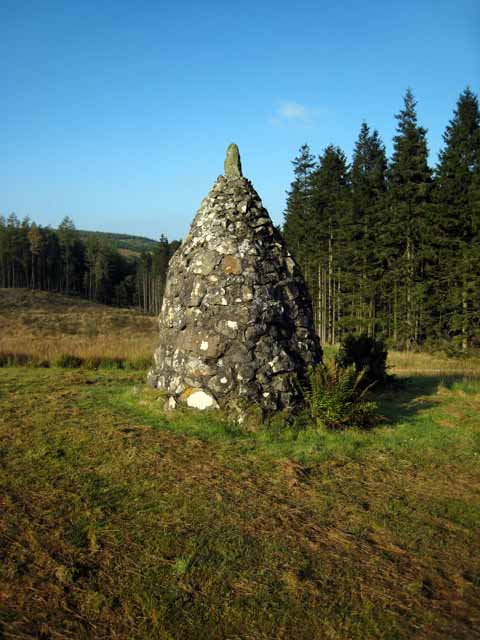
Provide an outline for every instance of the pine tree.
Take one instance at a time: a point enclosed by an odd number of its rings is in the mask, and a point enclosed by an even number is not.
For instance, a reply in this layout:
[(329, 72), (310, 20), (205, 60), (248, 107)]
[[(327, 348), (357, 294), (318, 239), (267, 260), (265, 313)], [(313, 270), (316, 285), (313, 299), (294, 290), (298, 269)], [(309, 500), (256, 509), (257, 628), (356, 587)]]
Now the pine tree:
[(391, 329), (391, 336), (397, 345), (409, 349), (423, 338), (423, 322), (425, 299), (422, 279), (426, 259), (429, 254), (430, 235), (428, 226), (429, 204), (431, 196), (432, 180), (431, 171), (428, 165), (428, 152), (426, 136), (427, 130), (417, 124), (416, 102), (409, 88), (404, 97), (404, 107), (396, 116), (398, 121), (397, 134), (394, 138), (394, 150), (389, 172), (389, 202), (388, 239), (385, 245), (385, 259), (391, 274), (390, 291), (391, 289), (393, 325)]
[(180, 243), (176, 241), (169, 243), (167, 238), (163, 233), (153, 251), (143, 252), (140, 257), (137, 267), (136, 276), (136, 282), (138, 305), (145, 313), (150, 313), (159, 314), (162, 304), (169, 262), (172, 255), (178, 247)]
[(348, 242), (348, 226), (351, 208), (351, 196), (349, 166), (344, 152), (338, 147), (329, 145), (319, 159), (319, 166), (311, 175), (311, 229), (309, 235), (309, 254), (313, 268), (305, 274), (313, 298), (318, 330), (322, 342), (334, 344), (340, 337), (346, 309), (345, 299), (349, 289), (343, 285), (348, 285), (348, 259), (346, 251)]
[(4, 216), (0, 216), (0, 287), (7, 287), (8, 254), (8, 241), (7, 222)]
[(153, 303), (153, 310), (155, 314), (160, 313), (165, 288), (167, 272), (170, 258), (171, 257), (169, 243), (167, 237), (163, 234), (162, 234), (153, 254), (152, 264), (154, 293), (152, 297)]
[(445, 145), (440, 153), (436, 176), (437, 230), (439, 255), (437, 276), (440, 295), (436, 300), (439, 310), (440, 331), (447, 337), (457, 338), (464, 350), (479, 338), (479, 306), (480, 298), (479, 251), (480, 233), (479, 229), (480, 213), (479, 183), (480, 145), (480, 118), (478, 98), (468, 87), (459, 97), (453, 118), (447, 126), (443, 137)]
[(40, 262), (44, 248), (44, 240), (40, 230), (34, 222), (32, 224), (28, 232), (28, 239), (30, 244), (31, 264), (31, 288), (34, 289), (38, 286), (41, 286)]
[[(469, 202), (471, 213), (471, 219), (472, 239), (469, 245), (470, 278), (471, 286), (469, 299), (470, 311), (468, 318), (468, 328), (470, 341), (463, 346), (473, 346), (480, 349), (480, 157), (480, 151), (478, 151), (476, 164), (473, 170), (472, 179), (469, 191)], [(477, 142), (477, 151), (479, 146)]]
[(12, 212), (7, 219), (5, 246), (7, 266), (6, 277), (6, 287), (17, 287), (22, 286), (20, 269), (21, 261), (20, 255), (21, 253), (21, 237), (20, 222), (16, 214)]
[(352, 217), (350, 231), (350, 241), (348, 250), (350, 257), (352, 286), (351, 329), (371, 335), (375, 335), (379, 329), (380, 315), (380, 308), (382, 301), (382, 284), (383, 270), (382, 263), (383, 249), (382, 245), (385, 201), (387, 160), (384, 146), (377, 131), (371, 132), (365, 121), (362, 125), (354, 150), (351, 177), (352, 183)]
[(61, 251), (59, 239), (57, 232), (49, 228), (43, 230), (45, 239), (45, 286), (48, 291), (57, 290), (61, 290), (62, 276), (62, 266)]
[(285, 239), (300, 265), (305, 269), (307, 265), (311, 242), (312, 219), (311, 202), (311, 178), (312, 172), (316, 166), (315, 157), (311, 154), (308, 144), (303, 144), (299, 151), (299, 155), (292, 161), (295, 177), (287, 194), (287, 205), (284, 214), (284, 221), (283, 232)]
[(75, 246), (78, 236), (73, 222), (70, 217), (66, 216), (63, 219), (58, 228), (58, 234), (61, 251), (63, 267), (63, 282), (64, 290), (67, 294), (70, 293), (72, 283), (75, 273), (74, 256)]

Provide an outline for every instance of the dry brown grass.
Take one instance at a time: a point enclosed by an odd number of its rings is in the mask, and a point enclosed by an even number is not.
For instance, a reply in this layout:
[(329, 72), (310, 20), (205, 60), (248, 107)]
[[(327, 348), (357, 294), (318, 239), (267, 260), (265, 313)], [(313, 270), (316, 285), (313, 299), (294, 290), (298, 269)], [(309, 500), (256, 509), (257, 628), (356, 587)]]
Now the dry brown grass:
[(34, 361), (53, 362), (64, 353), (86, 359), (105, 359), (136, 360), (150, 358), (157, 342), (157, 321), (155, 317), (146, 316), (135, 310), (115, 308), (71, 297), (39, 291), (0, 289), (0, 353), (17, 354), (30, 358)]
[(406, 375), (434, 375), (438, 376), (455, 375), (478, 378), (480, 377), (480, 357), (470, 356), (463, 358), (453, 358), (441, 353), (437, 353), (399, 352), (393, 351), (389, 353), (388, 363), (393, 374)]
[[(53, 363), (62, 355), (67, 354), (87, 360), (98, 359), (113, 359), (130, 361), (150, 359), (158, 340), (157, 318), (144, 315), (136, 310), (111, 307), (73, 297), (52, 293), (22, 289), (0, 289), (0, 354), (20, 354), (35, 361)], [(480, 357), (453, 358), (443, 354), (389, 352), (389, 365), (393, 374), (404, 375), (459, 375), (480, 378)], [(326, 347), (327, 360), (333, 354), (332, 348)]]

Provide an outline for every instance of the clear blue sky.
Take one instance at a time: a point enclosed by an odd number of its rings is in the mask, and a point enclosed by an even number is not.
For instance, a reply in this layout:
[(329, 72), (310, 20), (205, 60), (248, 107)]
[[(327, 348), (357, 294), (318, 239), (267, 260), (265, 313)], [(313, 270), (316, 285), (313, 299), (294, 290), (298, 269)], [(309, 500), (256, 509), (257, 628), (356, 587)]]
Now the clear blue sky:
[(2, 80), (0, 155), (0, 214), (28, 215), (40, 224), (56, 226), (67, 213), (79, 228), (130, 233), (157, 238), (163, 232), (171, 239), (183, 237), (199, 204), (223, 169), (224, 152), (230, 141), (239, 144), (245, 175), (251, 179), (276, 223), (281, 223), (287, 189), (292, 178), (291, 161), (304, 141), (318, 155), (329, 142), (340, 145), (350, 157), (362, 120), (378, 129), (390, 153), (395, 120), (405, 89), (410, 85), (418, 102), (419, 122), (427, 128), (433, 165), (458, 96), (468, 83), (478, 95), (480, 81), (480, 0), (433, 0), (265, 1), (125, 2), (121, 0), (1, 1), (0, 6), (0, 76)]

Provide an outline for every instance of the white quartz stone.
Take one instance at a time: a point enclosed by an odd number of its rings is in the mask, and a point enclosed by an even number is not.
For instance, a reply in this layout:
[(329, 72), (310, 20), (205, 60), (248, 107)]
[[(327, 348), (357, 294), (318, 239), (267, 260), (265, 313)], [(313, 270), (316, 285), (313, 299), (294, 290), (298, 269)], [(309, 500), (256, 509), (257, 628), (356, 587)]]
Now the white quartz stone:
[(208, 341), (202, 341), (200, 347), (201, 350), (203, 351), (207, 351), (209, 346), (209, 345)]
[(218, 408), (218, 405), (216, 401), (211, 395), (204, 391), (200, 389), (194, 391), (188, 396), (187, 401), (187, 406), (201, 410), (212, 408)]

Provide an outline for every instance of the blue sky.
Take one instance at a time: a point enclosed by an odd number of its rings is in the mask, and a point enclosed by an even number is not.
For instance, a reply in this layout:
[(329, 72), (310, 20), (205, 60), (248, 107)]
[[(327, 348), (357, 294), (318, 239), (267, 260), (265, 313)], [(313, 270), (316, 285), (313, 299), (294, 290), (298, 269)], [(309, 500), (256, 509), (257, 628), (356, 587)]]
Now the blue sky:
[(130, 233), (157, 238), (163, 232), (171, 239), (183, 237), (197, 208), (222, 170), (225, 150), (230, 141), (239, 144), (245, 176), (251, 179), (275, 223), (280, 223), (292, 174), (291, 161), (305, 141), (317, 155), (330, 143), (339, 144), (350, 157), (362, 120), (378, 129), (390, 153), (396, 119), (406, 87), (411, 86), (418, 103), (419, 122), (427, 128), (432, 165), (442, 143), (442, 133), (453, 112), (458, 95), (469, 84), (478, 95), (480, 82), (480, 3), (476, 0), (330, 1), (281, 1), (125, 2), (121, 0), (1, 1), (0, 6), (0, 75), (2, 79), (0, 155), (0, 214), (28, 215), (40, 224), (56, 226), (67, 213), (79, 228)]

